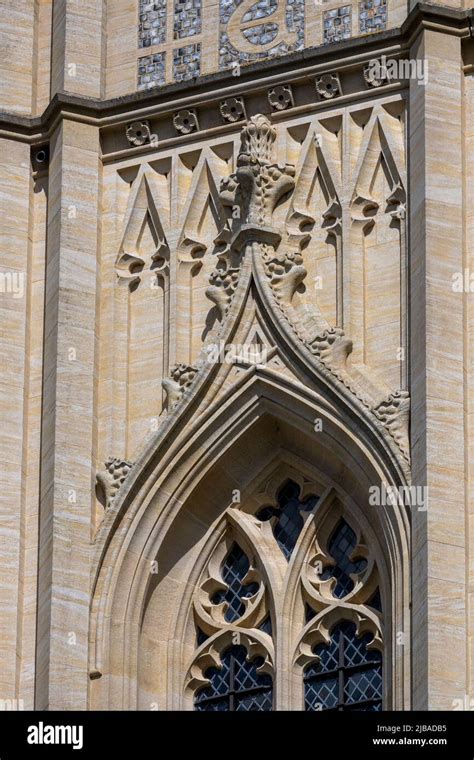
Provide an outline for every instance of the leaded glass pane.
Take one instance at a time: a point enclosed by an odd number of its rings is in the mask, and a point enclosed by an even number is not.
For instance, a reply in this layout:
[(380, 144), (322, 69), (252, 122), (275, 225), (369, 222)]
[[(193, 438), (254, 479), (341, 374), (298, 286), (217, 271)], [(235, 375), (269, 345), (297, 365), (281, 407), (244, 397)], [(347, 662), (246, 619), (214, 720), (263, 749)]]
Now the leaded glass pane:
[(236, 696), (236, 711), (272, 711), (272, 693), (270, 691), (259, 694), (242, 696)]
[(314, 654), (319, 658), (305, 668), (304, 680), (305, 709), (310, 711), (334, 709), (341, 710), (382, 710), (382, 656), (379, 651), (367, 649), (372, 637), (369, 633), (358, 638), (356, 631), (356, 625), (345, 620), (333, 629), (330, 644), (320, 644), (314, 648)]
[(382, 680), (380, 668), (377, 667), (363, 672), (357, 672), (347, 678), (344, 689), (347, 703), (357, 703), (362, 701), (382, 698)]
[(327, 709), (331, 709), (337, 707), (338, 701), (338, 679), (337, 678), (326, 678), (322, 680), (305, 682), (305, 700), (306, 710), (315, 711)]
[(243, 615), (245, 611), (245, 606), (242, 599), (250, 597), (257, 592), (259, 587), (258, 583), (253, 582), (245, 585), (243, 582), (248, 572), (250, 565), (248, 558), (238, 544), (234, 543), (221, 568), (222, 577), (228, 588), (215, 593), (212, 599), (213, 604), (219, 604), (222, 602), (226, 602), (228, 606), (224, 615), (226, 622), (233, 622)]
[(317, 654), (319, 658), (319, 662), (315, 664), (316, 672), (329, 672), (338, 668), (339, 636), (337, 634), (329, 645), (319, 645), (315, 650), (315, 654)]
[(344, 636), (344, 665), (347, 667), (358, 665), (365, 662), (379, 661), (381, 658), (380, 652), (367, 650), (367, 645), (373, 637), (369, 634), (364, 634), (362, 637), (358, 638), (355, 633), (356, 630), (354, 625), (349, 623), (345, 623), (341, 626), (341, 630)]
[(252, 661), (247, 661), (247, 650), (242, 646), (232, 646), (224, 652), (221, 658), (222, 666), (218, 668), (209, 668), (205, 675), (211, 683), (198, 691), (195, 698), (195, 709), (199, 711), (267, 711), (272, 709), (272, 678), (267, 674), (261, 674), (257, 672), (258, 668), (263, 663), (262, 658), (256, 658)]
[(336, 583), (333, 593), (337, 598), (341, 598), (347, 595), (353, 589), (354, 585), (350, 575), (352, 573), (359, 573), (365, 568), (367, 563), (365, 559), (361, 559), (351, 560), (351, 556), (356, 546), (357, 540), (356, 535), (345, 520), (341, 520), (337, 526), (329, 542), (328, 549), (330, 556), (335, 560), (336, 565), (325, 569), (321, 576), (323, 580), (335, 577)]
[(264, 507), (257, 515), (258, 519), (265, 521), (275, 517), (272, 527), (274, 535), (287, 560), (291, 555), (304, 524), (301, 512), (312, 510), (318, 500), (318, 496), (310, 496), (304, 501), (300, 501), (299, 497), (300, 487), (290, 480), (281, 490), (278, 496), (278, 507)]
[(380, 612), (382, 611), (382, 603), (381, 599), (380, 590), (377, 588), (370, 600), (369, 600), (367, 604), (371, 607), (375, 609)]
[(258, 628), (262, 631), (266, 633), (271, 636), (272, 634), (272, 624), (271, 617), (272, 616), (268, 615)]

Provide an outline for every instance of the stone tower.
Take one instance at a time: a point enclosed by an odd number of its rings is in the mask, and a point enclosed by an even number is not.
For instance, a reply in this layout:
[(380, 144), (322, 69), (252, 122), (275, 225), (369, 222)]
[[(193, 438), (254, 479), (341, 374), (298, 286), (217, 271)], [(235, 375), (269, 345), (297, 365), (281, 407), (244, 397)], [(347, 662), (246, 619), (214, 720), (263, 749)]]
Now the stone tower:
[[(2, 360), (2, 500), (0, 698), (30, 709), (343, 709), (357, 702), (365, 709), (450, 709), (465, 705), (473, 696), (474, 485), (472, 432), (474, 323), (473, 228), (474, 189), (473, 12), (459, 0), (428, 4), (382, 0), (0, 0), (0, 171), (1, 193), (0, 285)], [(338, 694), (328, 687), (335, 645), (344, 653)], [(350, 646), (358, 649), (358, 665), (347, 659)], [(235, 685), (240, 672), (252, 686)]]

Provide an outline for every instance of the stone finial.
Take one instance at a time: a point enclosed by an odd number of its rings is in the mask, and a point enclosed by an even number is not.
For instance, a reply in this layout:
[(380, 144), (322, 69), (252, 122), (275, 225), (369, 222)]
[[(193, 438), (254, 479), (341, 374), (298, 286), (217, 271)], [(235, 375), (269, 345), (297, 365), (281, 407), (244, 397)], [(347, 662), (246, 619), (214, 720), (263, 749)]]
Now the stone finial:
[(267, 117), (261, 114), (258, 114), (249, 120), (248, 125), (243, 128), (241, 135), (241, 149), (239, 158), (242, 156), (248, 157), (250, 161), (259, 163), (263, 165), (272, 163), (273, 157), (273, 148), (276, 138), (276, 130), (271, 124)]
[(241, 147), (237, 162), (237, 172), (222, 181), (220, 196), (224, 205), (233, 206), (234, 230), (243, 226), (251, 226), (271, 228), (273, 212), (280, 198), (294, 187), (294, 166), (287, 164), (278, 164), (274, 162), (274, 146), (276, 138), (276, 130), (265, 115), (259, 114), (251, 118), (241, 132)]

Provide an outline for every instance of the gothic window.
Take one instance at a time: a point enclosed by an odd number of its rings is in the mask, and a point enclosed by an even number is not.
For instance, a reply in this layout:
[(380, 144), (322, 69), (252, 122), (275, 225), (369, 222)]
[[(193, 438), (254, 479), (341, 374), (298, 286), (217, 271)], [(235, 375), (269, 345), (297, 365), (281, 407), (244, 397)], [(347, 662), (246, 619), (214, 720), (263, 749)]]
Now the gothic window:
[[(333, 493), (318, 497), (307, 483), (304, 488), (294, 480), (288, 480), (268, 498), (262, 493), (246, 508), (232, 507), (226, 512), (217, 541), (203, 567), (193, 604), (195, 654), (187, 670), (186, 686), (197, 711), (231, 711), (284, 709), (325, 710), (382, 710), (383, 615), (379, 572), (373, 554), (356, 522), (347, 514)], [(288, 674), (283, 696), (279, 694), (276, 677), (279, 667)]]
[(368, 633), (358, 638), (355, 624), (345, 621), (334, 628), (329, 645), (320, 644), (316, 647), (314, 653), (317, 659), (305, 669), (304, 678), (305, 709), (309, 711), (320, 710), (368, 710), (373, 711), (382, 710), (382, 654), (377, 651), (370, 651), (367, 646), (373, 637)]
[(224, 652), (221, 658), (222, 664), (220, 668), (210, 668), (205, 674), (210, 683), (208, 687), (204, 687), (198, 691), (195, 700), (195, 709), (199, 711), (268, 711), (272, 709), (272, 678), (268, 675), (258, 673), (258, 668), (263, 662), (263, 658), (257, 657), (253, 662), (248, 660), (246, 648), (242, 646), (233, 646)]

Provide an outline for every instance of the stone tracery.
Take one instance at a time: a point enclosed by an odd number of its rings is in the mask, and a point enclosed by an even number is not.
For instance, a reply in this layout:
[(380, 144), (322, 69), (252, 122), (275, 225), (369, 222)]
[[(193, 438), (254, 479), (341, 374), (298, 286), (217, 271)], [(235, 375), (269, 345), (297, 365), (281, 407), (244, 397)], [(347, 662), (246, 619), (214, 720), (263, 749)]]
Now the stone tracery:
[[(353, 530), (342, 516), (341, 507), (330, 499), (309, 495), (303, 500), (299, 499), (300, 488), (295, 482), (289, 481), (276, 491), (275, 506), (242, 512), (235, 524), (237, 508), (231, 508), (223, 537), (210, 558), (193, 600), (193, 610), (197, 636), (197, 647), (185, 678), (185, 688), (193, 694), (195, 709), (244, 709), (271, 710), (272, 704), (268, 696), (250, 705), (243, 703), (220, 708), (213, 706), (219, 692), (214, 683), (228, 678), (229, 657), (237, 656), (258, 694), (262, 686), (287, 689), (276, 676), (281, 666), (281, 647), (288, 647), (292, 652), (291, 678), (301, 693), (305, 691), (305, 709), (333, 709), (332, 696), (315, 707), (315, 694), (323, 694), (329, 680), (318, 676), (319, 663), (324, 662), (326, 648), (344, 636), (345, 647), (359, 653), (348, 664), (345, 690), (349, 696), (339, 695), (339, 701), (364, 709), (381, 709), (381, 664), (384, 645), (382, 613), (371, 606), (371, 601), (379, 587), (379, 576), (373, 553), (367, 546), (359, 529)], [(268, 573), (265, 567), (278, 543), (289, 564), (279, 561), (280, 573)], [(280, 612), (285, 606), (285, 595), (292, 599), (293, 615), (289, 621)], [(239, 531), (247, 548), (247, 554), (235, 540)], [(267, 618), (271, 621), (271, 632), (265, 632), (262, 625)], [(250, 675), (251, 662), (258, 656), (258, 668)], [(265, 673), (269, 681), (258, 681)]]

